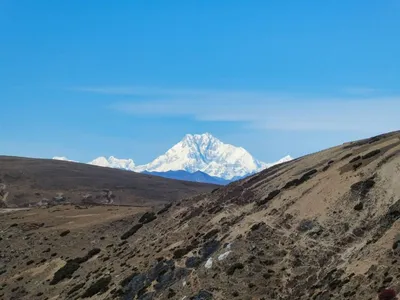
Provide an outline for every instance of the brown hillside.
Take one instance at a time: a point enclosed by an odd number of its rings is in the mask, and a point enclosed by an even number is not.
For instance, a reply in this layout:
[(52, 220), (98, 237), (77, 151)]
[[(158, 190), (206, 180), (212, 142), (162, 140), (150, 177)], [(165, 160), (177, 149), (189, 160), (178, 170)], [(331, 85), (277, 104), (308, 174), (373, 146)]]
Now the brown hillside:
[[(378, 293), (388, 287), (400, 292), (400, 132), (394, 132), (369, 139), (345, 144), (273, 167), (251, 177), (218, 189), (210, 193), (175, 201), (170, 205), (152, 212), (128, 212), (118, 217), (119, 211), (87, 211), (70, 207), (64, 212), (42, 209), (5, 214), (2, 222), (0, 246), (1, 251), (0, 294), (6, 299), (191, 299), (195, 300), (228, 299), (316, 299), (378, 299)], [(99, 222), (89, 223), (92, 214), (110, 216)], [(76, 219), (87, 217), (89, 224), (76, 225)], [(59, 214), (69, 216), (59, 219)]]
[(100, 203), (142, 206), (147, 206), (165, 203), (181, 198), (212, 190), (215, 186), (205, 184), (172, 180), (133, 172), (101, 167), (78, 163), (45, 159), (36, 159), (16, 157), (0, 156), (0, 204), (9, 207), (22, 207), (50, 201), (81, 203), (82, 201)]

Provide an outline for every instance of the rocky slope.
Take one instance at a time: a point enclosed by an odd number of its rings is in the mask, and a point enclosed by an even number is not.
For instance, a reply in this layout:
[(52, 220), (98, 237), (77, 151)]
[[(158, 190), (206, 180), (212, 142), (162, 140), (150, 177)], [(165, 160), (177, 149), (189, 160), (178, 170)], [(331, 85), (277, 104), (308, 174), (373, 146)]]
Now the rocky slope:
[(68, 202), (76, 203), (87, 202), (124, 205), (149, 206), (169, 202), (178, 198), (212, 190), (216, 186), (191, 182), (179, 181), (126, 171), (100, 167), (65, 161), (0, 156), (0, 206), (13, 207), (20, 207), (55, 202), (63, 203)]
[[(400, 289), (400, 150), (400, 132), (395, 132), (369, 139), (345, 144), (272, 167), (258, 174), (208, 193), (175, 201), (165, 207), (98, 223), (80, 230), (76, 229), (61, 237), (63, 228), (48, 228), (44, 235), (45, 226), (30, 226), (30, 231), (25, 231), (24, 218), (32, 218), (25, 212), (9, 213), (2, 223), (0, 244), (3, 273), (0, 278), (1, 294), (6, 299), (78, 299), (82, 298), (101, 299), (272, 299), (377, 299), (378, 292), (386, 288)], [(59, 242), (75, 245), (81, 239), (87, 241), (84, 248), (72, 246), (73, 253), (64, 254)], [(42, 252), (50, 243), (54, 245), (54, 257)]]

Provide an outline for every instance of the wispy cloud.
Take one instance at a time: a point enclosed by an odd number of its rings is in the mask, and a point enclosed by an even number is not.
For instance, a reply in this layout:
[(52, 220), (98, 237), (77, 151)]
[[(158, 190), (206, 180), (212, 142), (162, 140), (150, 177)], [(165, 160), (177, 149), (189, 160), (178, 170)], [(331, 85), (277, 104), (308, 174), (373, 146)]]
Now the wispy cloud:
[(381, 92), (381, 90), (373, 88), (367, 87), (347, 87), (343, 89), (343, 91), (344, 93), (354, 95), (360, 95), (364, 96), (376, 94), (380, 92)]
[[(267, 96), (283, 96), (286, 94), (281, 92), (277, 93), (273, 93), (271, 92), (267, 93), (263, 91), (230, 91), (224, 90), (202, 89), (176, 89), (153, 87), (145, 87), (113, 86), (105, 86), (101, 87), (89, 86), (87, 87), (74, 87), (68, 89), (70, 90), (84, 92), (120, 96), (148, 96), (165, 98), (166, 97), (182, 97), (186, 98), (191, 97), (200, 98), (198, 97), (207, 98), (213, 98), (216, 96), (225, 98), (227, 97), (240, 99), (244, 97), (259, 98), (259, 97), (264, 98)], [(290, 93), (285, 95), (290, 96)]]
[(387, 97), (355, 95), (344, 98), (318, 97), (280, 93), (275, 93), (235, 91), (201, 90), (125, 87), (105, 87), (101, 88), (79, 88), (80, 91), (113, 95), (133, 96), (131, 101), (115, 102), (109, 107), (114, 110), (133, 115), (148, 116), (177, 116), (182, 116), (205, 122), (240, 122), (248, 128), (271, 130), (306, 131), (355, 131), (367, 133), (395, 130), (399, 127), (398, 117), (400, 113), (400, 96)]

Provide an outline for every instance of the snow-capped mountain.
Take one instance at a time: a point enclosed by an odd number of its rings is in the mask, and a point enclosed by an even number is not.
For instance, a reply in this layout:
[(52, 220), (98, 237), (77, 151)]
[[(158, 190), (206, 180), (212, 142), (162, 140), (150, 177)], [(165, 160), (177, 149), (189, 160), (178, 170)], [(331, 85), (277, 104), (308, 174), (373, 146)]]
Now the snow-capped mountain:
[(113, 156), (111, 156), (107, 159), (106, 157), (99, 157), (89, 162), (88, 164), (104, 167), (117, 168), (127, 170), (134, 171), (135, 167), (134, 161), (131, 159), (119, 159)]
[[(163, 172), (179, 170), (183, 170), (192, 173), (200, 171), (212, 176), (230, 180), (236, 177), (242, 177), (260, 171), (277, 163), (264, 163), (253, 158), (250, 153), (243, 148), (224, 143), (210, 134), (206, 133), (193, 135), (188, 134), (178, 143), (165, 153), (148, 164), (136, 167), (134, 171), (141, 172), (145, 171), (152, 172)], [(291, 156), (287, 156), (278, 162), (282, 162), (290, 160)]]
[(76, 161), (68, 159), (67, 157), (61, 156), (56, 156), (51, 159), (58, 160), (73, 162), (77, 162)]
[[(277, 162), (267, 163), (257, 160), (247, 151), (243, 148), (224, 143), (207, 132), (204, 134), (187, 134), (184, 138), (165, 153), (146, 165), (135, 166), (133, 159), (119, 159), (113, 156), (107, 157), (99, 157), (89, 162), (88, 164), (104, 167), (116, 168), (138, 172), (154, 173), (155, 175), (168, 177), (172, 175), (179, 179), (192, 178), (196, 172), (201, 172), (213, 177), (220, 178), (226, 181), (234, 181), (258, 172), (274, 165), (292, 160), (289, 155), (284, 157)], [(67, 161), (72, 161), (65, 157), (57, 156), (52, 158)], [(173, 173), (169, 171), (180, 171)]]
[(264, 168), (269, 168), (275, 165), (279, 164), (293, 160), (293, 158), (289, 155), (288, 155), (284, 157), (275, 162), (271, 163), (264, 163)]

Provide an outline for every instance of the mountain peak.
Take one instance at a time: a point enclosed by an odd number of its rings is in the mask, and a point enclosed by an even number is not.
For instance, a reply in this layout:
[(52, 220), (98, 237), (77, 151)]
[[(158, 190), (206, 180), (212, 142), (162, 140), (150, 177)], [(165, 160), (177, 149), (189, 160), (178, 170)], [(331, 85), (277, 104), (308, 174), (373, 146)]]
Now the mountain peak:
[(199, 153), (203, 152), (208, 148), (216, 147), (222, 144), (223, 144), (220, 140), (216, 138), (209, 133), (205, 133), (203, 134), (186, 134), (182, 140), (180, 142), (173, 146), (173, 148), (183, 148), (188, 147), (195, 151), (199, 152)]
[(135, 165), (133, 160), (131, 159), (119, 159), (113, 156), (111, 156), (107, 159), (106, 157), (99, 157), (89, 162), (89, 164), (104, 167), (117, 168), (122, 169), (129, 170), (133, 171), (135, 169)]
[[(121, 159), (111, 156), (107, 158), (103, 156), (97, 158), (89, 162), (89, 164), (105, 167), (116, 168), (140, 172), (156, 172), (185, 171), (189, 173), (201, 172), (213, 177), (218, 177), (228, 181), (238, 179), (253, 174), (271, 166), (288, 161), (293, 159), (289, 155), (284, 157), (278, 161), (273, 163), (267, 163), (257, 160), (244, 148), (224, 143), (210, 133), (206, 132), (201, 134), (186, 134), (181, 141), (176, 144), (165, 153), (146, 165), (135, 166), (133, 159)], [(54, 157), (54, 159), (65, 160), (69, 160), (65, 157)]]
[(186, 134), (184, 138), (188, 137), (189, 138), (203, 138), (207, 137), (210, 138), (214, 138), (213, 135), (208, 132), (204, 132), (206, 133), (198, 134)]
[(288, 155), (284, 157), (279, 160), (278, 159), (278, 163), (281, 163), (293, 160), (293, 156), (292, 158), (290, 155)]
[(192, 173), (199, 171), (203, 172), (211, 176), (218, 177), (228, 180), (238, 177), (242, 177), (252, 173), (257, 172), (270, 165), (257, 160), (247, 151), (243, 148), (224, 143), (209, 133), (202, 134), (186, 134), (182, 140), (176, 144), (164, 154), (160, 156), (150, 163), (136, 168), (136, 171), (163, 172), (174, 170), (183, 170)]
[(220, 140), (214, 137), (214, 136), (207, 132), (208, 133), (198, 134), (186, 134), (182, 140), (180, 141), (183, 143), (208, 143), (212, 141), (213, 142), (220, 142)]
[(76, 162), (76, 161), (68, 159), (67, 157), (63, 156), (55, 156), (51, 159), (56, 160), (67, 161), (72, 162)]

